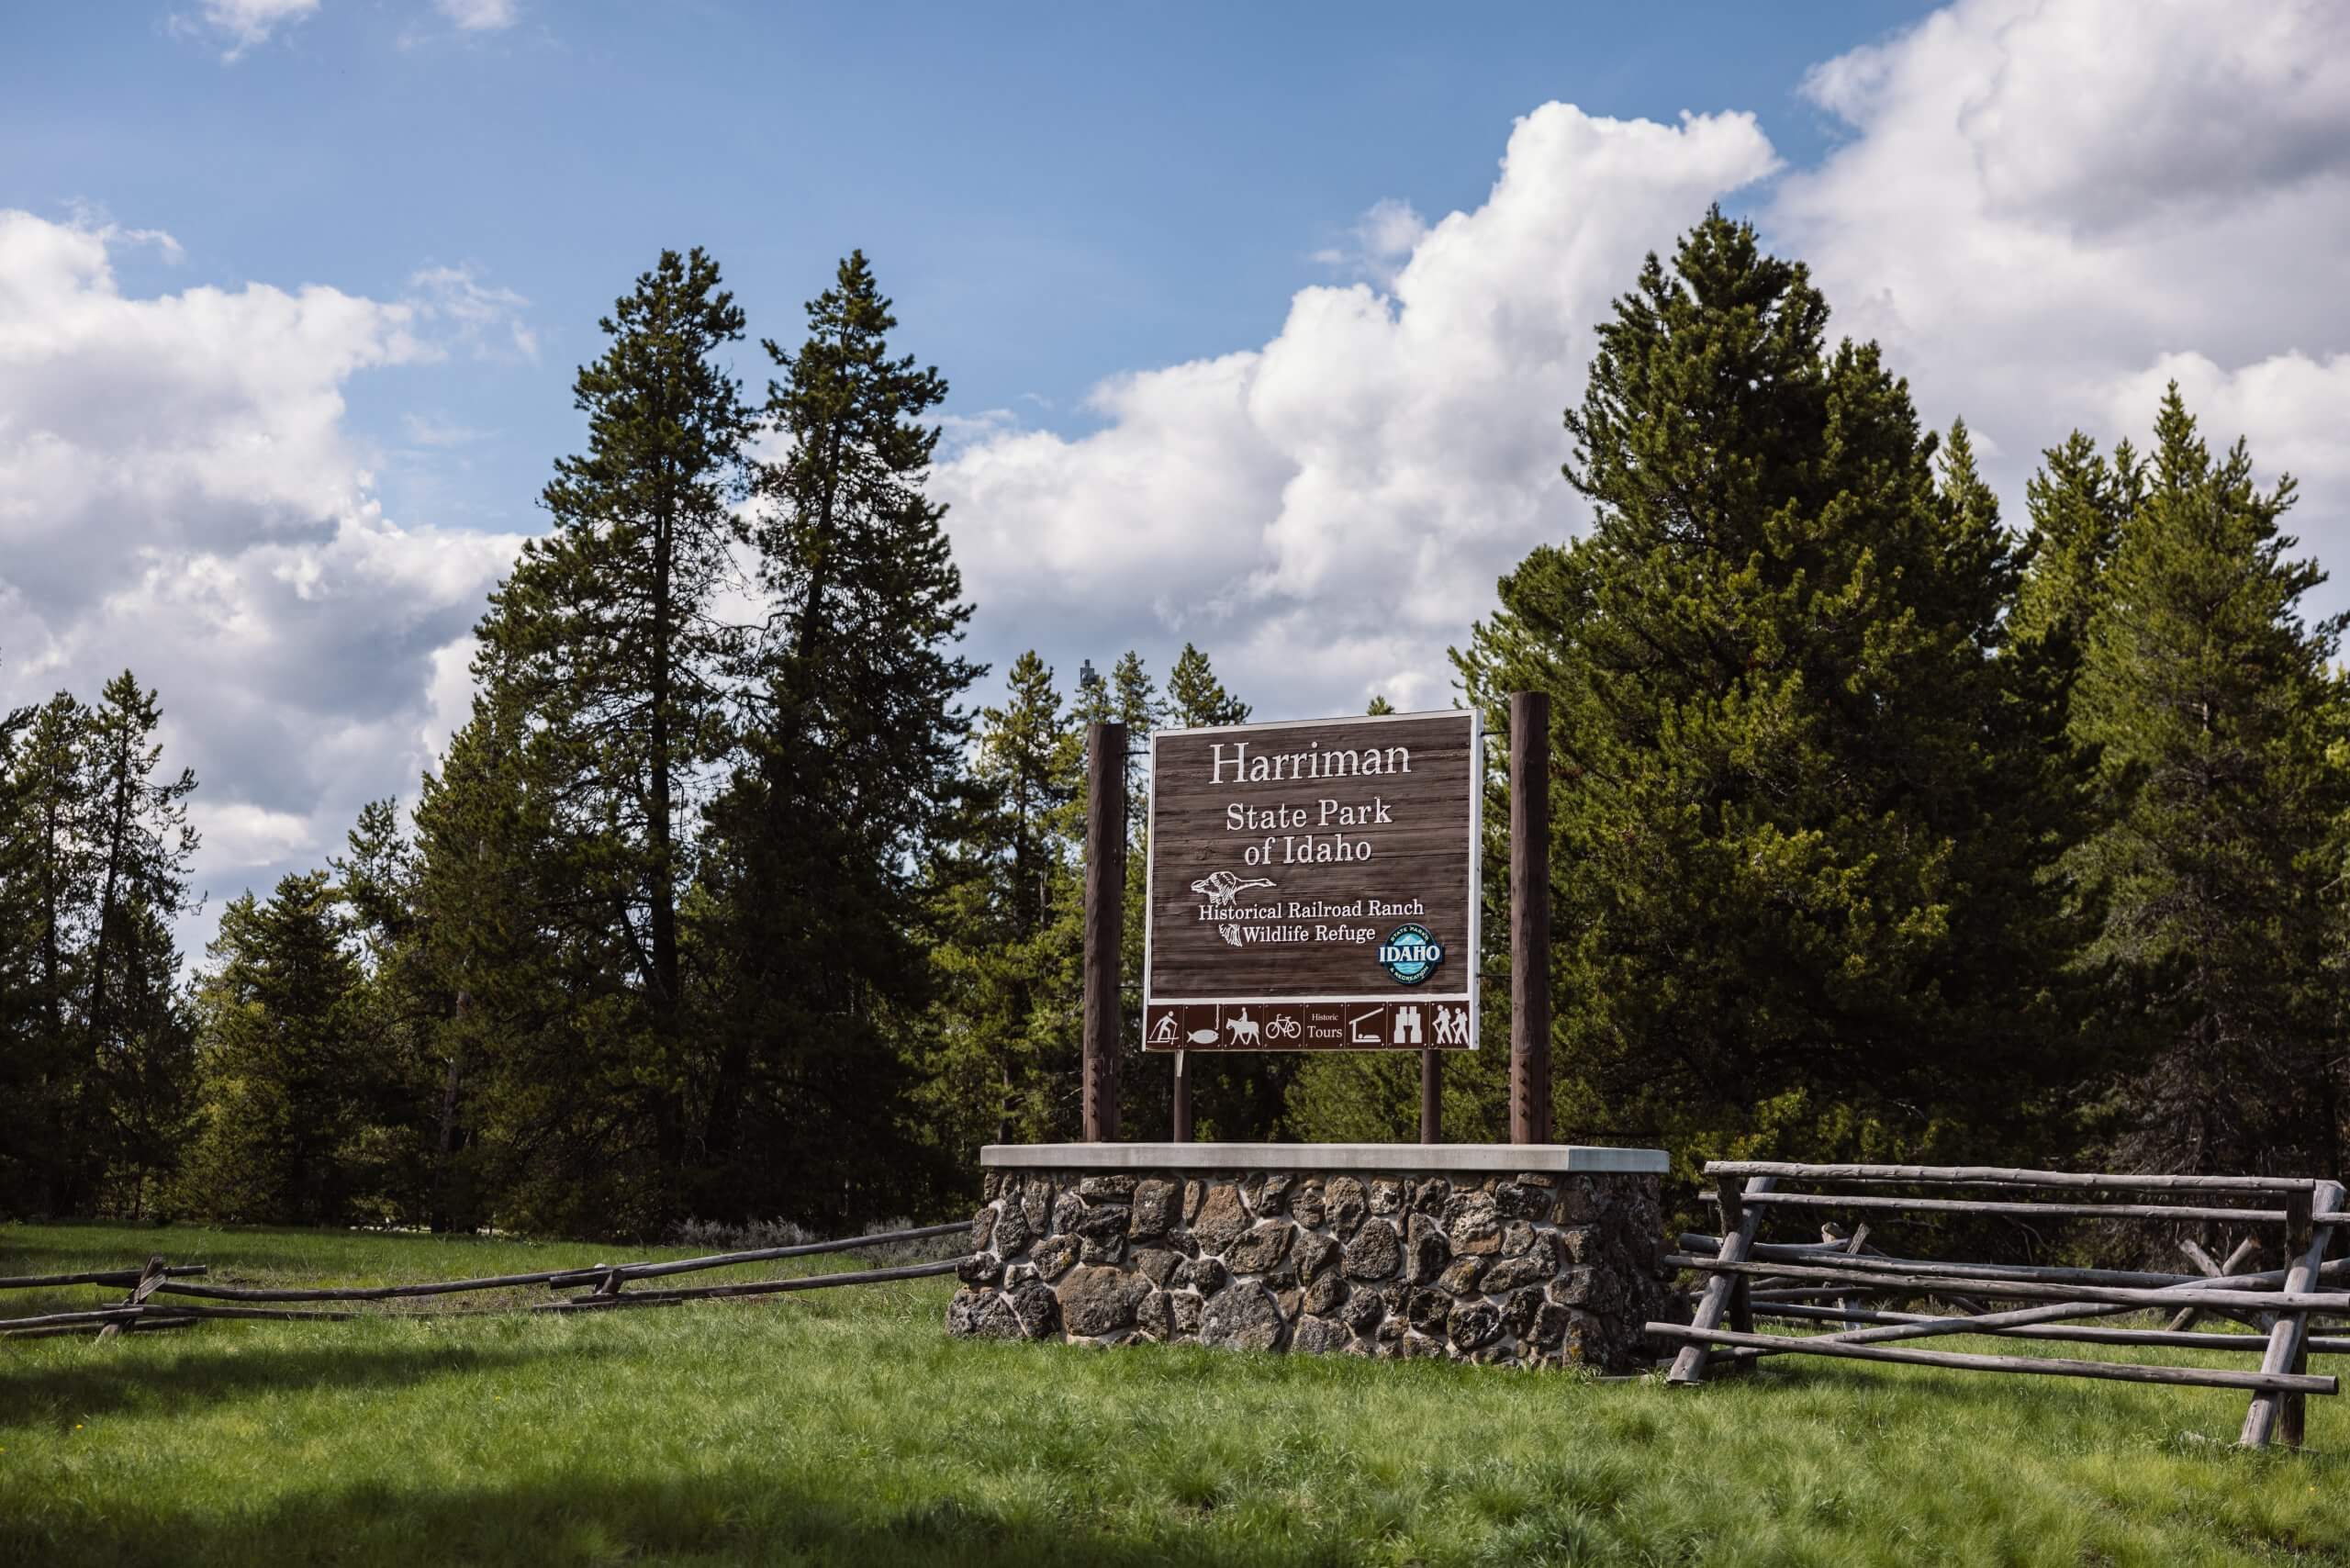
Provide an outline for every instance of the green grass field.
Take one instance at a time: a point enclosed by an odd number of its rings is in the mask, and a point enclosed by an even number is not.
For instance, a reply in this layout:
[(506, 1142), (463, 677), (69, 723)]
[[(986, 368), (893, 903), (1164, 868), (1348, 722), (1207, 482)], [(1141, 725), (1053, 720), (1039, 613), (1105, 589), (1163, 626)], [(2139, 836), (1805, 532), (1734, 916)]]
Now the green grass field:
[[(1214, 1563), (2192, 1564), (2350, 1562), (2350, 1418), (2339, 1399), (2311, 1400), (2309, 1453), (2245, 1454), (2231, 1447), (2245, 1402), (2241, 1394), (1806, 1361), (1698, 1392), (1506, 1371), (1155, 1348), (1106, 1351), (948, 1340), (941, 1325), (951, 1280), (596, 1316), (447, 1316), (302, 1324), (216, 1323), (99, 1344), (81, 1338), (0, 1341), (0, 1564), (590, 1563)], [(216, 1281), (382, 1282), (538, 1270), (615, 1259), (610, 1248), (280, 1232), (0, 1226), (0, 1275), (132, 1264), (152, 1251), (211, 1264)], [(0, 1297), (9, 1316), (98, 1299), (85, 1291)]]

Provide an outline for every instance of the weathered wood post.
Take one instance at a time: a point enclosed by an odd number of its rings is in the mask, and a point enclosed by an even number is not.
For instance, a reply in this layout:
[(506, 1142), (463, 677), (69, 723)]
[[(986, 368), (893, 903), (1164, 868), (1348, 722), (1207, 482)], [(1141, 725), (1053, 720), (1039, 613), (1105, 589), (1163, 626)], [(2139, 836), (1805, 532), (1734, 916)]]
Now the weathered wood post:
[(1192, 1123), (1191, 1095), (1191, 1077), (1188, 1066), (1188, 1052), (1178, 1050), (1174, 1057), (1171, 1105), (1172, 1114), (1171, 1140), (1178, 1143), (1192, 1141)]
[[(1744, 1179), (1717, 1172), (1716, 1179), (1723, 1231), (1717, 1260), (1729, 1264), (1746, 1261), (1754, 1242), (1762, 1209), (1742, 1204), (1742, 1196), (1765, 1194), (1775, 1188), (1775, 1179), (1768, 1175)], [(1739, 1276), (1727, 1272), (1710, 1273), (1693, 1316), (1693, 1327), (1699, 1332), (1718, 1328), (1725, 1316), (1732, 1310)], [(1703, 1379), (1708, 1353), (1707, 1345), (1701, 1340), (1682, 1345), (1666, 1381), (1669, 1384), (1685, 1386), (1699, 1383)], [(1739, 1302), (1738, 1310), (1751, 1320), (1751, 1304)]]
[(1441, 1053), (1432, 1048), (1421, 1052), (1420, 1141), (1424, 1144), (1437, 1144), (1442, 1141), (1441, 1114)]
[(1528, 691), (1510, 694), (1508, 740), (1510, 801), (1511, 994), (1510, 1134), (1513, 1144), (1548, 1143), (1550, 1137), (1550, 935), (1549, 783), (1550, 698), (1547, 693)]
[[(143, 1309), (148, 1299), (168, 1278), (165, 1259), (161, 1255), (152, 1255), (147, 1261), (131, 1293), (123, 1305), (129, 1308)], [(106, 1322), (98, 1333), (97, 1339), (114, 1338), (123, 1327), (124, 1319)]]
[[(2280, 1290), (2288, 1294), (2315, 1291), (2324, 1257), (2331, 1245), (2333, 1226), (2313, 1223), (2313, 1211), (2339, 1211), (2345, 1196), (2342, 1184), (2322, 1180), (2313, 1187), (2286, 1193), (2285, 1226), (2288, 1270)], [(2302, 1439), (2304, 1396), (2297, 1393), (2264, 1391), (2255, 1394), (2240, 1434), (2240, 1443), (2246, 1448), (2264, 1448), (2281, 1425), (2288, 1444), (2298, 1447)], [(2261, 1370), (2265, 1373), (2301, 1372), (2306, 1366), (2308, 1312), (2304, 1310), (2280, 1310), (2270, 1331)]]
[(1127, 736), (1125, 726), (1113, 722), (1089, 724), (1083, 933), (1082, 1136), (1089, 1142), (1116, 1141), (1119, 1135), (1118, 1070), (1121, 1018), (1120, 975), (1125, 855)]

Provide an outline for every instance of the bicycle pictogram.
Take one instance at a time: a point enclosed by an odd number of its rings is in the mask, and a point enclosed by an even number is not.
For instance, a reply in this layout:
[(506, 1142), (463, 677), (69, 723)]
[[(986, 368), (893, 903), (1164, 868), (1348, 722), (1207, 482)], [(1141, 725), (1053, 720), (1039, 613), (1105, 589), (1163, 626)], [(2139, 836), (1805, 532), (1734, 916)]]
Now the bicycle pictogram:
[(1269, 1039), (1297, 1039), (1302, 1033), (1302, 1024), (1294, 1015), (1274, 1015), (1264, 1022), (1264, 1035)]

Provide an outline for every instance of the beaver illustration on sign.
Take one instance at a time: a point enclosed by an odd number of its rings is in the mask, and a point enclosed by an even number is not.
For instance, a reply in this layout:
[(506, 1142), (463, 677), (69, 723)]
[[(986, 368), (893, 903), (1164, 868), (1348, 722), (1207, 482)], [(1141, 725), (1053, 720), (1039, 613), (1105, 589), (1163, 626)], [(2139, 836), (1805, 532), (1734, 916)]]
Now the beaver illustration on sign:
[(1275, 885), (1272, 880), (1266, 879), (1243, 879), (1227, 870), (1220, 870), (1190, 884), (1192, 890), (1205, 896), (1211, 908), (1221, 909), (1229, 906), (1239, 892), (1254, 888), (1269, 888)]

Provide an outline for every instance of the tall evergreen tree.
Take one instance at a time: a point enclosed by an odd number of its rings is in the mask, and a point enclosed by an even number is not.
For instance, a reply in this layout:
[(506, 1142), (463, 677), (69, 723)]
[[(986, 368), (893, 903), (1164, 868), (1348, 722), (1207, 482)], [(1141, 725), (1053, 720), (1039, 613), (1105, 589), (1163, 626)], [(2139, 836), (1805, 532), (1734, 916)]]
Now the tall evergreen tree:
[(561, 753), (533, 744), (532, 718), (494, 681), (477, 693), (471, 720), (453, 738), (437, 773), (426, 778), (417, 816), (418, 1001), (435, 1019), (430, 1070), (441, 1080), (433, 1120), (430, 1213), (436, 1227), (464, 1230), (488, 1220), (509, 1228), (642, 1238), (660, 1234), (675, 1214), (652, 1105), (674, 1092), (670, 1062), (651, 1035), (643, 993), (632, 981), (638, 949), (598, 890), (607, 886), (603, 836), (568, 814)]
[(895, 319), (863, 254), (854, 252), (807, 311), (809, 333), (795, 352), (766, 343), (781, 376), (769, 386), (766, 417), (785, 455), (760, 470), (751, 537), (772, 612), (746, 662), (746, 711), (737, 767), (711, 808), (701, 929), (713, 970), (717, 1053), (703, 1103), (711, 1175), (701, 1198), (706, 1213), (776, 1213), (831, 1221), (856, 1216), (901, 1178), (911, 1141), (902, 1041), (928, 1004), (918, 868), (960, 806), (960, 745), (968, 725), (957, 700), (980, 670), (954, 651), (969, 614), (937, 504), (923, 492), (939, 432), (925, 418), (947, 392), (939, 374), (890, 350)]
[(1670, 271), (1653, 255), (1605, 325), (1582, 405), (1567, 413), (1570, 483), (1594, 505), (1592, 531), (1568, 545), (1539, 547), (1502, 582), (1502, 609), (1457, 658), (1472, 698), (1493, 711), (1514, 689), (1551, 692), (1557, 1125), (1669, 1141), (1695, 1154), (1783, 1141), (1811, 1153), (1925, 1152), (1952, 1138), (1977, 1153), (2051, 1111), (2060, 1018), (2050, 980), (2065, 949), (2039, 916), (2034, 882), (2063, 847), (2065, 801), (1999, 767), (1992, 734), (2014, 716), (1999, 623), (2018, 565), (1962, 443), (1940, 483), (1905, 390), (1871, 345), (1824, 346), (1829, 308), (1800, 265), (1763, 254), (1751, 228), (1713, 213), (1681, 241)]
[(2335, 1169), (2341, 1157), (2342, 1066), (2331, 1044), (2339, 1014), (2322, 990), (2328, 943), (2320, 890), (2337, 875), (2328, 834), (2345, 805), (2343, 776), (2327, 753), (2344, 740), (2343, 686), (2329, 670), (2345, 619), (2302, 620), (2300, 600), (2325, 577), (2278, 526), (2295, 494), (2290, 478), (2260, 491), (2243, 442), (2215, 458), (2173, 386), (2162, 400), (2143, 487), (2122, 522), (2093, 615), (2074, 708), (2076, 731), (2099, 751), (2098, 786), (2109, 826), (2080, 852), (2075, 870), (2112, 890), (2098, 953), (2121, 968), (2149, 1036), (2147, 1056), (2120, 1078), (2121, 1156), (2137, 1169), (2303, 1174)]
[[(197, 786), (193, 772), (162, 775), (157, 697), (126, 670), (108, 681), (88, 716), (84, 749), (87, 853), (95, 895), (84, 974), (78, 1057), (85, 1077), (73, 1111), (74, 1146), (88, 1160), (70, 1206), (77, 1208), (106, 1199), (136, 1212), (149, 1174), (169, 1168), (169, 1148), (186, 1115), (193, 1044), (186, 1014), (176, 997), (178, 956), (169, 924), (190, 902), (189, 865), (198, 842), (185, 803)], [(111, 1175), (124, 1178), (109, 1194), (95, 1188)]]
[(379, 1062), (364, 1030), (363, 978), (350, 928), (329, 874), (315, 872), (284, 877), (266, 903), (246, 892), (227, 905), (200, 990), (204, 1024), (204, 1124), (183, 1190), (189, 1207), (217, 1218), (279, 1224), (346, 1225), (362, 1215), (358, 1204), (376, 1175), (361, 1143)]
[(1171, 668), (1166, 692), (1169, 723), (1178, 728), (1207, 727), (1247, 722), (1252, 709), (1228, 692), (1215, 675), (1205, 654), (1187, 641)]
[(0, 1197), (19, 1212), (71, 1213), (84, 1155), (76, 1141), (75, 1107), (87, 1078), (75, 1004), (94, 881), (88, 846), (87, 709), (62, 691), (30, 713), (12, 714), (5, 802), (0, 802), (0, 833), (6, 833), (6, 876), (0, 892), (7, 906), (4, 941), (9, 957), (7, 1092), (0, 1114), (8, 1133), (0, 1160), (6, 1185)]
[(666, 252), (599, 324), (610, 343), (575, 379), (575, 404), (588, 416), (588, 450), (559, 461), (543, 497), (555, 527), (528, 543), (481, 625), (477, 677), (530, 718), (513, 741), (540, 754), (531, 764), (556, 790), (587, 879), (563, 895), (600, 907), (619, 940), (645, 1024), (632, 1100), (657, 1142), (655, 1209), (674, 1207), (690, 1135), (678, 891), (691, 878), (686, 822), (694, 778), (725, 752), (725, 670), (736, 644), (715, 603), (729, 581), (733, 505), (744, 493), (743, 446), (751, 424), (738, 385), (717, 357), (743, 334), (744, 319), (711, 258), (699, 250)]
[(373, 1047), (366, 1114), (374, 1132), (372, 1179), (386, 1216), (406, 1225), (448, 1229), (449, 1217), (441, 1199), (453, 1151), (459, 1082), (450, 1070), (455, 1039), (453, 998), (441, 981), (422, 886), (424, 867), (419, 845), (404, 829), (394, 800), (365, 802), (331, 867), (362, 974), (360, 1033)]
[(981, 711), (972, 768), (979, 790), (968, 828), (946, 858), (933, 960), (940, 976), (940, 1050), (927, 1096), (941, 1124), (960, 1126), (948, 1147), (967, 1165), (981, 1142), (1045, 1141), (1073, 1136), (1078, 1122), (1076, 1070), (1081, 1004), (1079, 979), (1081, 871), (1072, 831), (1080, 825), (1083, 774), (1082, 734), (1062, 711), (1050, 670), (1032, 649), (1013, 662), (1003, 703)]
[(2018, 645), (2055, 644), (2076, 671), (2089, 622), (2104, 593), (2103, 580), (2125, 523), (2143, 499), (2143, 470), (2130, 442), (2122, 442), (2109, 463), (2090, 439), (2076, 430), (2063, 443), (2043, 452), (2042, 466), (2029, 483), (2027, 494), (2031, 522), (2024, 547), (2028, 566), (2009, 625)]
[(28, 741), (38, 710), (26, 708), (0, 713), (0, 1215), (27, 1213), (37, 1204), (47, 1141), (48, 1079), (50, 1072), (40, 1001), (42, 928), (35, 802), (27, 767)]

